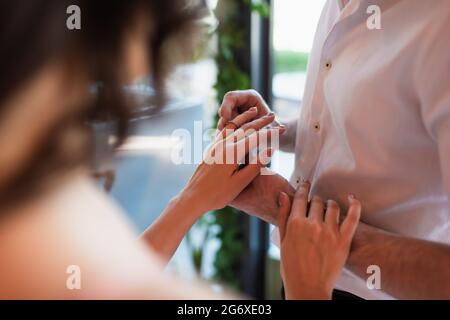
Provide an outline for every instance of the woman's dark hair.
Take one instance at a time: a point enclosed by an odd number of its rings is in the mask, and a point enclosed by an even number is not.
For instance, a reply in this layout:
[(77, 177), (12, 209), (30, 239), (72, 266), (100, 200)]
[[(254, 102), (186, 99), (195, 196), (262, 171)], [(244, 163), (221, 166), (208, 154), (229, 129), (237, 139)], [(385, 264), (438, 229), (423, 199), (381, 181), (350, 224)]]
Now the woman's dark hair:
[[(114, 121), (119, 143), (126, 136), (128, 119), (130, 111), (123, 94), (121, 74), (124, 48), (124, 37), (135, 24), (138, 16), (147, 19), (151, 25), (149, 32), (149, 62), (152, 80), (158, 94), (162, 93), (161, 89), (166, 75), (173, 63), (170, 55), (165, 50), (167, 43), (180, 41), (179, 49), (186, 48), (185, 44), (190, 42), (199, 13), (198, 8), (191, 5), (189, 0), (107, 0), (5, 0), (0, 2), (0, 121), (5, 111), (5, 102), (42, 68), (56, 58), (67, 62), (68, 68), (83, 72), (96, 89), (96, 97), (91, 105), (80, 108), (74, 108), (75, 112), (56, 122), (21, 169), (5, 181), (0, 181), (0, 204), (5, 204), (7, 200), (17, 199), (35, 190), (39, 183), (79, 165), (89, 157), (89, 147), (87, 141), (77, 150), (67, 150), (63, 140), (66, 133), (74, 129), (87, 132), (86, 124), (92, 118)], [(67, 18), (71, 15), (66, 12), (70, 5), (77, 5), (81, 10), (81, 30), (69, 30), (66, 26)], [(68, 71), (67, 76), (69, 82), (71, 75)], [(20, 144), (21, 140), (10, 143)]]

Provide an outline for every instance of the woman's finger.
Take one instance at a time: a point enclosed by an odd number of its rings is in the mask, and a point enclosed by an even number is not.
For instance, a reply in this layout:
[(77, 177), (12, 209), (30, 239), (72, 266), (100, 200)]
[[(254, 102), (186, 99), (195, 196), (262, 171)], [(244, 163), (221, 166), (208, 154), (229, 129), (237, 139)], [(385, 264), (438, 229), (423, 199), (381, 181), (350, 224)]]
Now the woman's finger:
[(327, 208), (325, 216), (325, 223), (330, 226), (333, 230), (338, 231), (339, 225), (339, 221), (340, 209), (337, 203), (333, 200), (328, 200), (327, 203)]
[(349, 196), (349, 207), (347, 215), (342, 224), (340, 230), (341, 235), (346, 243), (350, 244), (356, 231), (359, 221), (361, 213), (361, 203), (352, 196)]
[(311, 201), (311, 203), (308, 216), (309, 219), (319, 222), (323, 222), (324, 218), (324, 214), (325, 208), (324, 203), (322, 199), (316, 196), (314, 196)]
[(286, 234), (287, 227), (287, 223), (290, 213), (291, 206), (289, 197), (286, 193), (282, 192), (280, 192), (278, 200), (279, 209), (278, 224), (280, 236), (280, 241), (282, 242)]
[(245, 131), (253, 129), (254, 130), (259, 130), (271, 124), (275, 120), (275, 116), (274, 112), (269, 114), (262, 117), (247, 123), (243, 124), (241, 128)]
[(285, 128), (278, 127), (277, 128), (263, 129), (258, 131), (254, 131), (250, 135), (246, 136), (244, 131), (240, 129), (236, 131), (234, 137), (230, 136), (226, 139), (241, 138), (235, 144), (235, 154), (238, 161), (243, 160), (248, 153), (254, 149), (258, 147), (262, 149), (267, 148), (270, 143), (272, 138), (277, 139), (281, 133), (285, 132)]
[[(231, 134), (226, 137), (226, 140), (230, 142), (236, 142), (246, 137), (248, 137), (258, 131), (263, 132), (263, 129), (266, 125), (263, 124), (268, 122), (268, 124), (269, 124), (273, 122), (273, 120), (269, 122), (268, 120), (272, 118), (270, 117), (261, 121), (257, 120), (256, 124), (254, 124), (255, 128), (249, 127), (242, 127), (236, 130)], [(273, 130), (277, 131), (279, 135), (283, 134), (286, 130), (286, 127), (283, 125), (276, 126), (278, 127), (264, 129), (265, 130)], [(262, 137), (262, 135), (259, 136)], [(270, 132), (269, 135), (271, 134)]]
[(309, 182), (302, 182), (296, 192), (294, 196), (294, 200), (293, 200), (291, 213), (290, 217), (292, 218), (297, 217), (306, 217), (308, 202), (308, 198), (309, 194), (310, 186)]
[[(242, 162), (249, 153), (256, 148), (265, 149), (270, 145), (272, 138), (278, 139), (279, 135), (285, 132), (285, 127), (272, 128), (262, 129), (258, 131), (250, 129), (246, 132), (240, 128), (217, 144), (214, 156), (224, 160), (226, 164), (233, 164), (237, 166)], [(218, 147), (223, 146), (223, 149)]]

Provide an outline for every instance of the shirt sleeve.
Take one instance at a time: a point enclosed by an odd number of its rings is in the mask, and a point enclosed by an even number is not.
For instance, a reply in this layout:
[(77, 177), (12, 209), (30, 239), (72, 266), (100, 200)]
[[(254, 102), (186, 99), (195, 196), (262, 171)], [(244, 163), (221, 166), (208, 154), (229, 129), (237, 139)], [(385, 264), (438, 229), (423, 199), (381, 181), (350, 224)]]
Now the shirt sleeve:
[(286, 127), (286, 131), (280, 138), (280, 150), (293, 153), (295, 150), (296, 140), (296, 136), (298, 119), (294, 119), (292, 120), (287, 122), (283, 122), (283, 123)]

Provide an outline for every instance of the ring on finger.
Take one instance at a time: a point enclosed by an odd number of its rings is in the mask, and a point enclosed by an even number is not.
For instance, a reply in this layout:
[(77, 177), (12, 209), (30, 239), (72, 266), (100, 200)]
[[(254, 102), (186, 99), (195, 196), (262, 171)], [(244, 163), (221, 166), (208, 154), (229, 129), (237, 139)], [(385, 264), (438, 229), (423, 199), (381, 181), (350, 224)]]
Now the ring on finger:
[(240, 127), (232, 120), (227, 122), (225, 127), (228, 127), (228, 125), (233, 125), (231, 126), (235, 127), (230, 129), (236, 130)]

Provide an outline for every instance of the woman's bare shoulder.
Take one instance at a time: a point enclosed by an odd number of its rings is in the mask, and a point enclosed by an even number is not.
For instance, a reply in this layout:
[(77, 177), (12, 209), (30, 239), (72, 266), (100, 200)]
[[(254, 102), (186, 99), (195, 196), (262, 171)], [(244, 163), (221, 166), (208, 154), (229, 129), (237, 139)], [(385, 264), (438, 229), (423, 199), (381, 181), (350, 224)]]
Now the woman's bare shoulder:
[[(9, 213), (7, 218), (0, 220), (0, 250), (2, 257), (0, 264), (0, 297), (53, 298), (77, 297), (84, 298), (109, 298), (133, 296), (141, 296), (143, 292), (148, 293), (152, 280), (162, 273), (162, 269), (156, 256), (137, 239), (137, 234), (119, 207), (99, 190), (95, 186), (86, 175), (80, 174), (73, 177), (46, 196), (23, 207), (16, 212)], [(147, 283), (141, 279), (148, 279)]]

